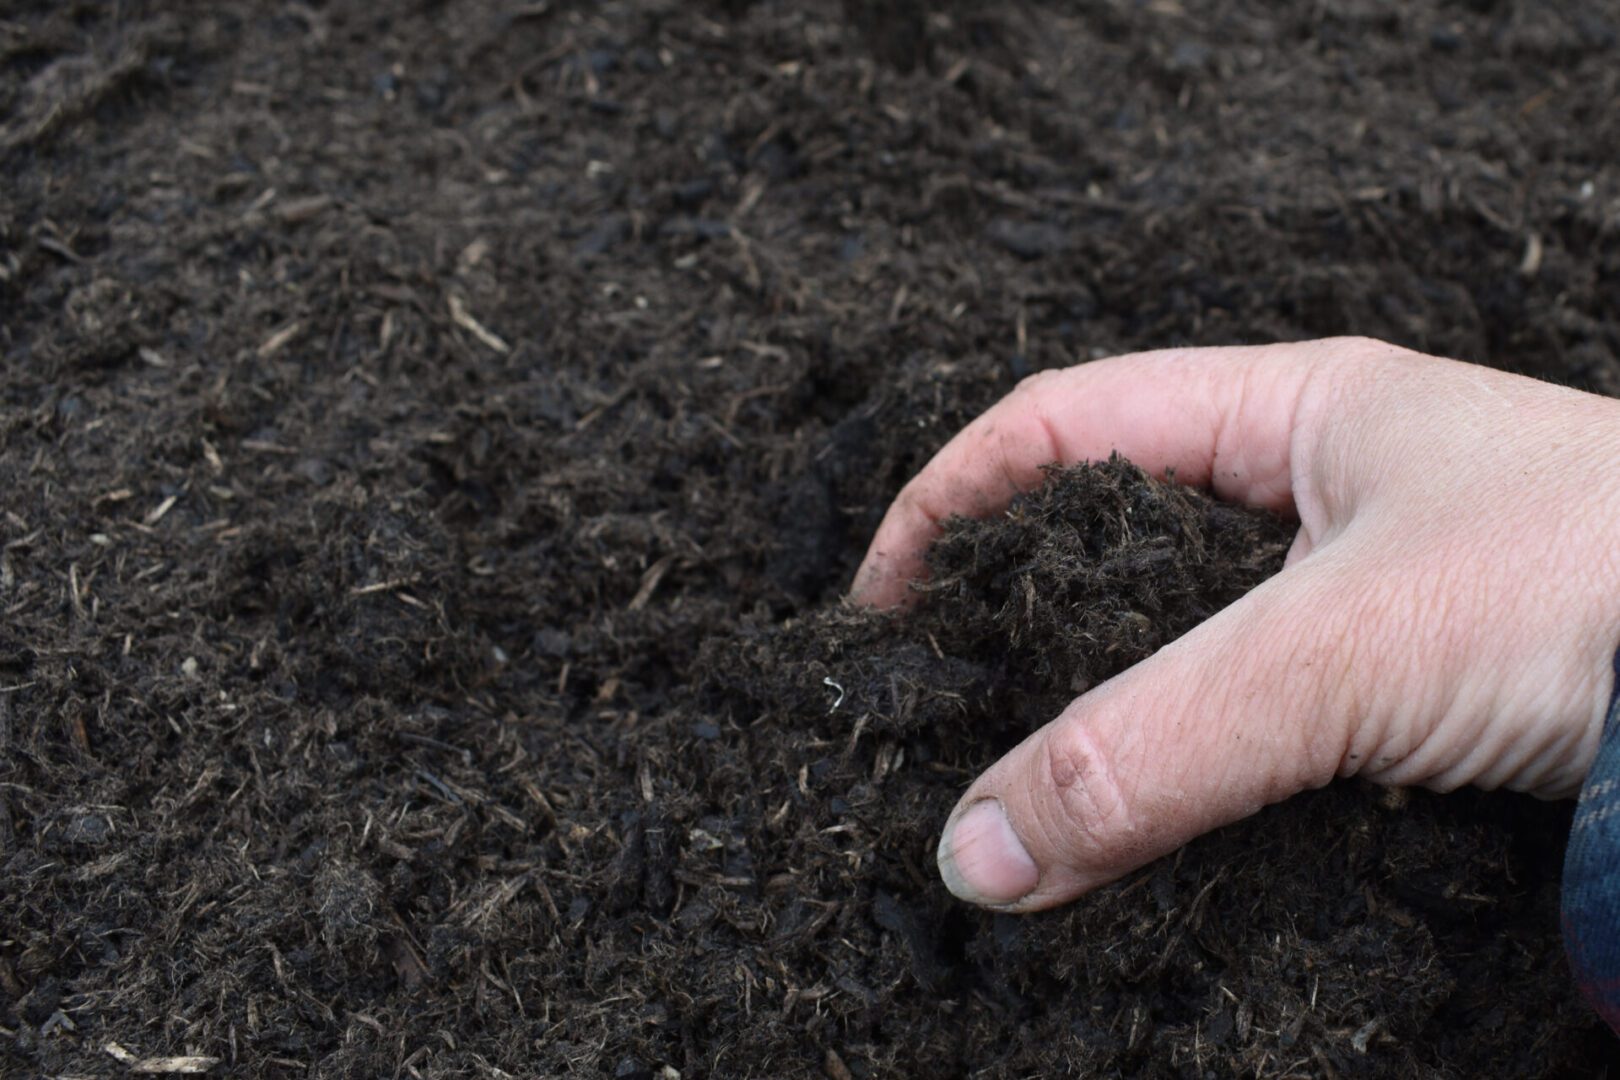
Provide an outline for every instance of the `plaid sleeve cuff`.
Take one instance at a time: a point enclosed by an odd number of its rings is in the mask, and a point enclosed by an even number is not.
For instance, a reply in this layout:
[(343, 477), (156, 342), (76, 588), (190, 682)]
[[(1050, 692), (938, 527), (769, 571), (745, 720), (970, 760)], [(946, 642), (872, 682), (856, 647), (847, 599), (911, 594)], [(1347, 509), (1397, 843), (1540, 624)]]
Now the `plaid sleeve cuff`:
[(1573, 972), (1583, 994), (1610, 1027), (1620, 1034), (1620, 653), (1615, 654), (1615, 686), (1597, 754), (1581, 792), (1566, 853), (1561, 900), (1564, 940)]

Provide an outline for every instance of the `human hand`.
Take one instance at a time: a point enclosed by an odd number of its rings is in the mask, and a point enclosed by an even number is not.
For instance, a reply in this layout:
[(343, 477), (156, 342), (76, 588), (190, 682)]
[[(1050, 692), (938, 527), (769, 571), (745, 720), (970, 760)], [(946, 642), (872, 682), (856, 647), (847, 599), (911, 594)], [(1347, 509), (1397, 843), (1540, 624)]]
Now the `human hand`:
[(1576, 794), (1599, 746), (1620, 626), (1620, 403), (1367, 340), (1339, 339), (1291, 345), (1146, 353), (1036, 375), (965, 429), (897, 496), (856, 576), (854, 599), (884, 608), (902, 603), (941, 521), (954, 514), (986, 516), (1041, 480), (1041, 465), (1103, 459), (1114, 450), (1151, 472), (1210, 487), (1221, 497), (1298, 516), (1300, 529), (1283, 571), (1158, 654), (1084, 695), (976, 780), (951, 816), (940, 845), (940, 872), (957, 896), (1008, 911), (1031, 911), (1065, 902), (1258, 808), (1345, 775), (1447, 790), (1469, 783), (1558, 797)]

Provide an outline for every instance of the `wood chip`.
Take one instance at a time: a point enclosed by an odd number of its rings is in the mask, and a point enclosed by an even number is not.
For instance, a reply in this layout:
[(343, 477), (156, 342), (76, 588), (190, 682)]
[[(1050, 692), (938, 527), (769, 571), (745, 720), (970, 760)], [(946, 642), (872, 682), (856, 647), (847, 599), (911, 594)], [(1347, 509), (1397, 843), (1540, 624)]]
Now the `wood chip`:
[(257, 356), (261, 359), (266, 359), (272, 356), (288, 344), (298, 335), (302, 328), (302, 322), (295, 321), (276, 331), (257, 348)]
[(330, 196), (322, 194), (289, 200), (279, 205), (275, 211), (276, 216), (285, 224), (300, 224), (317, 216), (333, 204), (333, 200)]
[(627, 610), (633, 612), (641, 610), (649, 601), (675, 558), (673, 553), (660, 558), (644, 573), (637, 592), (627, 606)]
[(448, 298), (448, 304), (452, 320), (494, 351), (503, 354), (509, 353), (512, 349), (504, 340), (481, 324), (467, 311), (465, 303), (458, 294), (451, 293)]
[(172, 508), (177, 501), (177, 495), (170, 495), (144, 517), (144, 523), (149, 526), (157, 524)]
[(143, 1059), (130, 1067), (132, 1072), (142, 1074), (199, 1074), (206, 1073), (219, 1063), (219, 1058), (198, 1056), (178, 1056), (172, 1057)]
[(1520, 274), (1528, 279), (1536, 276), (1542, 264), (1544, 252), (1543, 242), (1537, 233), (1531, 233), (1527, 236), (1525, 248), (1519, 269)]
[(351, 589), (351, 595), (358, 596), (364, 596), (400, 588), (414, 584), (418, 579), (414, 575), (410, 577), (380, 582), (363, 586), (358, 586)]
[(238, 445), (243, 449), (254, 452), (287, 455), (297, 454), (297, 450), (264, 440), (250, 439), (244, 439)]
[(77, 263), (83, 262), (83, 258), (71, 249), (68, 245), (49, 237), (39, 237), (36, 241), (39, 247), (56, 255), (70, 262)]
[(220, 1062), (220, 1058), (199, 1056), (184, 1056), (140, 1058), (116, 1042), (110, 1042), (103, 1047), (104, 1052), (119, 1062), (128, 1066), (132, 1072), (140, 1074), (199, 1074), (207, 1072)]

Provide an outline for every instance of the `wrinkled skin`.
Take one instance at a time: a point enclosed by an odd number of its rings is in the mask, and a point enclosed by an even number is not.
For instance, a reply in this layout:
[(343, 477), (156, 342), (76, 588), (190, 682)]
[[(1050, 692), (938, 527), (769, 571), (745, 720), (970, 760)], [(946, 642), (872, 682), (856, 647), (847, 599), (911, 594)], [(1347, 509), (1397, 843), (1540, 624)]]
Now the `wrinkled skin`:
[(940, 522), (951, 515), (986, 516), (1041, 480), (1041, 465), (1104, 459), (1114, 450), (1151, 472), (1213, 489), (1220, 497), (1297, 516), (1298, 535), (1282, 572), (1160, 653), (1082, 696), (980, 777), (954, 811), (940, 843), (940, 870), (954, 893), (974, 902), (1017, 912), (1056, 906), (1175, 849), (1199, 834), (1342, 775), (1447, 790), (1469, 784), (1559, 798), (1575, 795), (1597, 751), (1620, 624), (1620, 402), (1363, 339), (1336, 339), (1271, 347), (1175, 350), (1122, 357), (1033, 376), (965, 429), (904, 488), (887, 514), (855, 579), (854, 600), (884, 608), (904, 604)]

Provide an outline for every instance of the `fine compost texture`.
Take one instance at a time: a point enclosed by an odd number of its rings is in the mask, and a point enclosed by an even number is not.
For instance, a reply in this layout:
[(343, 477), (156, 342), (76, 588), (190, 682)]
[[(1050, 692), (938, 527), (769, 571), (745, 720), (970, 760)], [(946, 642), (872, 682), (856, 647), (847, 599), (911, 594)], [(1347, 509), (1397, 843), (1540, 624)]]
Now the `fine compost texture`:
[(1364, 334), (1609, 394), (1620, 389), (1620, 15), (1610, 2), (897, 2), (10, 0), (0, 12), (0, 1077), (120, 1077), (154, 1057), (193, 1056), (215, 1076), (360, 1077), (1598, 1077), (1616, 1048), (1572, 990), (1558, 941), (1557, 878), (1570, 807), (1501, 794), (1389, 792), (1350, 780), (1268, 809), (1061, 911), (1020, 919), (964, 908), (939, 885), (931, 856), (946, 814), (972, 777), (1073, 697), (1186, 631), (1280, 566), (1289, 527), (1145, 477), (1123, 461), (1065, 470), (992, 521), (951, 524), (917, 609), (897, 619), (849, 609), (840, 597), (886, 504), (947, 437), (1030, 372), (1136, 349)]

